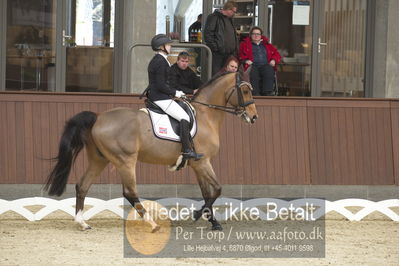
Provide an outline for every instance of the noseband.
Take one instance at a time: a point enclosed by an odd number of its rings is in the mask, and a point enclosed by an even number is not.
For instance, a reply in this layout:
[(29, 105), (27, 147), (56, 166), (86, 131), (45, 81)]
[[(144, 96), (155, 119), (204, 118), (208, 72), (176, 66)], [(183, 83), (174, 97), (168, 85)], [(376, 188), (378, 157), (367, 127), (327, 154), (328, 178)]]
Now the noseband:
[(241, 88), (244, 86), (248, 86), (252, 91), (252, 87), (251, 84), (245, 81), (241, 81), (239, 74), (240, 73), (236, 73), (236, 84), (235, 88), (231, 90), (231, 92), (228, 97), (226, 102), (229, 103), (230, 99), (234, 92), (235, 91), (237, 92), (238, 104), (238, 106), (232, 106), (232, 107), (216, 105), (208, 104), (192, 100), (190, 101), (192, 102), (207, 106), (207, 107), (219, 110), (236, 115), (241, 116), (246, 114), (246, 107), (252, 104), (254, 104), (254, 100), (252, 100), (245, 102), (244, 99)]

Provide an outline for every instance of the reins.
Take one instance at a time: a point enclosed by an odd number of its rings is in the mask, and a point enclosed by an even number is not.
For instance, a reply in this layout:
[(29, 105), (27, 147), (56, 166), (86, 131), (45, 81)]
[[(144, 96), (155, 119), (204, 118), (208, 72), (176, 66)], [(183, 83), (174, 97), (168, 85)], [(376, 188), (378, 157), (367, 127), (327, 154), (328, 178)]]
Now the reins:
[[(240, 115), (244, 112), (246, 107), (254, 103), (254, 100), (249, 101), (244, 103), (244, 99), (242, 94), (241, 87), (243, 85), (251, 85), (247, 82), (241, 80), (238, 73), (236, 73), (236, 84), (235, 89), (237, 92), (238, 101), (239, 105), (234, 107), (233, 105), (233, 107), (218, 105), (209, 104), (193, 100), (194, 99), (188, 99), (189, 102), (200, 104), (208, 107), (214, 109), (236, 115)], [(228, 103), (231, 97), (234, 92), (234, 90), (232, 90), (229, 95), (227, 99), (226, 104)]]
[(201, 102), (199, 102), (194, 100), (190, 100), (189, 98), (189, 102), (194, 103), (200, 104), (205, 106), (209, 108), (220, 110), (228, 113), (235, 114), (235, 115), (239, 114), (239, 108), (235, 107), (231, 107), (218, 105), (214, 105)]

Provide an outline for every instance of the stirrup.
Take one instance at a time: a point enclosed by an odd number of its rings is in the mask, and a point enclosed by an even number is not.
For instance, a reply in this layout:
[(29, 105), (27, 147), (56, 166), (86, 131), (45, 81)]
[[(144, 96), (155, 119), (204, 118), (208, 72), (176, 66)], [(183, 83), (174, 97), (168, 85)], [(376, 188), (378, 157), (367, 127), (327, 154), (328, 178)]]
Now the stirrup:
[(183, 158), (187, 160), (192, 159), (194, 159), (196, 161), (201, 159), (204, 155), (202, 154), (195, 153), (194, 151), (190, 150), (188, 151), (182, 152)]

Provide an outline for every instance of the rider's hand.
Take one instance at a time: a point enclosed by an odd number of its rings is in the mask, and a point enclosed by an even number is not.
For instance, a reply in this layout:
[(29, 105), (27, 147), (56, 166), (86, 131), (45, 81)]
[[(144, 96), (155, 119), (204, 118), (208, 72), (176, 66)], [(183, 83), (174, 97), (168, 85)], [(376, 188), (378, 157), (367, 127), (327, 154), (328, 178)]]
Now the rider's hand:
[(185, 95), (185, 93), (181, 91), (177, 90), (176, 89), (175, 96), (175, 97), (180, 98)]

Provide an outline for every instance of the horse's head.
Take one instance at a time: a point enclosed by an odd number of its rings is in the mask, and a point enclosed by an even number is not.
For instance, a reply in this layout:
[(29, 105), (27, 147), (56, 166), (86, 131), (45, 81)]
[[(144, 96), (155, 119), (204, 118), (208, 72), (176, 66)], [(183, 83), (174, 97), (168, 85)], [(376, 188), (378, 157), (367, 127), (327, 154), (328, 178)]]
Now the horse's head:
[(250, 83), (245, 80), (245, 74), (243, 79), (238, 71), (237, 73), (224, 73), (220, 75), (217, 75), (211, 79), (208, 83), (198, 90), (191, 100), (191, 102), (205, 106), (214, 109), (238, 115), (247, 123), (254, 123), (258, 117), (252, 94), (252, 87)]
[(246, 81), (242, 81), (239, 74), (237, 72), (236, 77), (236, 86), (227, 91), (226, 98), (227, 96), (227, 101), (230, 105), (234, 106), (236, 110), (235, 113), (242, 118), (245, 122), (250, 123), (254, 123), (258, 117), (256, 107), (252, 95), (252, 87), (250, 83)]

